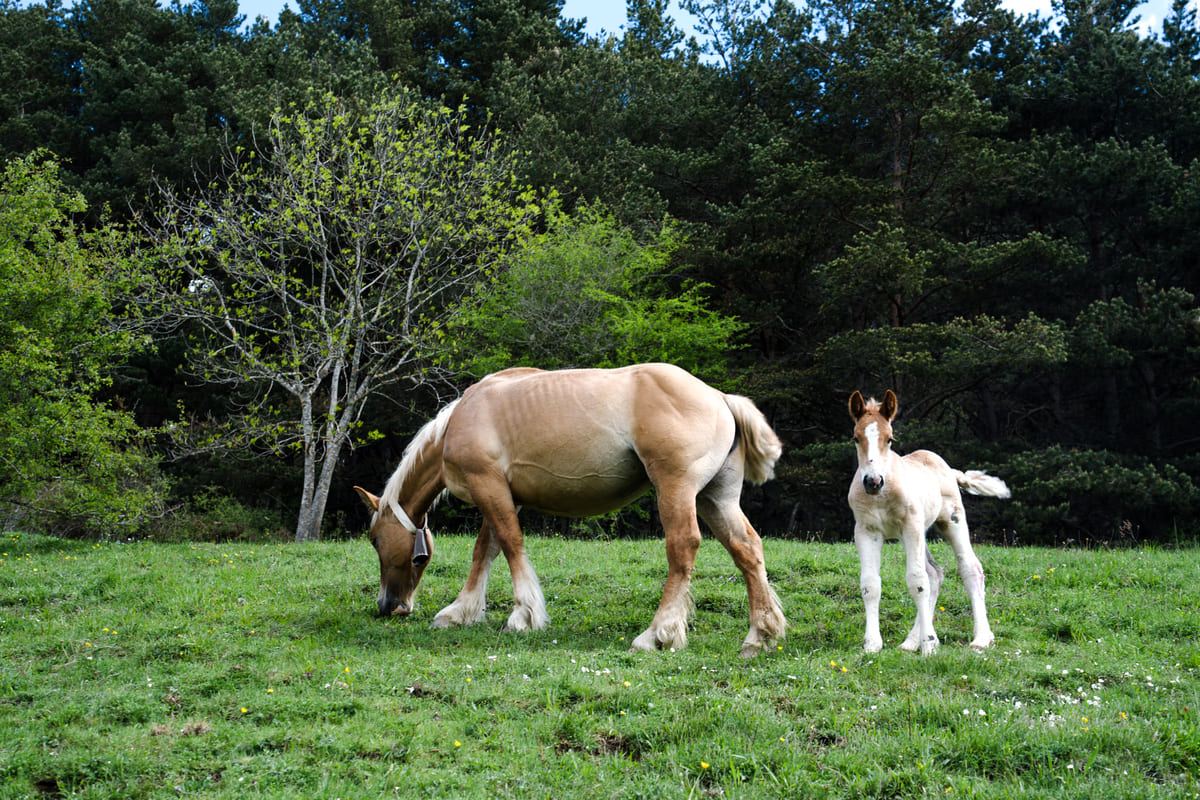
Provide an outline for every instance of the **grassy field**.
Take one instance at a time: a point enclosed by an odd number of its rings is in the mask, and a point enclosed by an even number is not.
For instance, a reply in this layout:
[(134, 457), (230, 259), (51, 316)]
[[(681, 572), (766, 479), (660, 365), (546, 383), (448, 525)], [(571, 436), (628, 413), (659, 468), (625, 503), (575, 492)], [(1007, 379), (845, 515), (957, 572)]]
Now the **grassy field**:
[(372, 613), (378, 576), (373, 553), (364, 541), (310, 545), (93, 544), (4, 533), (0, 548), (0, 797), (436, 798), (926, 798), (1200, 798), (1200, 552), (1143, 549), (1113, 552), (981, 548), (997, 645), (985, 654), (971, 652), (968, 602), (956, 576), (948, 576), (937, 621), (943, 649), (927, 660), (896, 649), (912, 621), (899, 546), (885, 550), (882, 654), (861, 653), (862, 618), (854, 546), (767, 541), (768, 568), (793, 626), (786, 642), (748, 663), (737, 656), (747, 626), (744, 586), (719, 544), (705, 540), (693, 586), (697, 612), (686, 651), (630, 655), (627, 644), (647, 625), (658, 600), (666, 561), (659, 541), (602, 543), (530, 537), (531, 556), (542, 577), (553, 622), (546, 631), (516, 636), (500, 632), (511, 603), (507, 570), (499, 563), (492, 579), (489, 620), (474, 628), (432, 631), (431, 616), (457, 593), (467, 570), (471, 539), (441, 535), (413, 618), (380, 620)]

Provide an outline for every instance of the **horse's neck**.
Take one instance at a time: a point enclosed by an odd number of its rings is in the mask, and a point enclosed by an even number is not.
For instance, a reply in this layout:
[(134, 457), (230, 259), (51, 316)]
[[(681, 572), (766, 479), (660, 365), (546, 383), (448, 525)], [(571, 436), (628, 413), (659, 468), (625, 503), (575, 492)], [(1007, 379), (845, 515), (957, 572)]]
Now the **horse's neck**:
[(442, 471), (442, 447), (440, 442), (425, 444), (414, 460), (412, 467), (408, 471), (400, 488), (399, 496), (401, 504), (409, 513), (416, 524), (424, 525), (427, 513), (445, 487)]

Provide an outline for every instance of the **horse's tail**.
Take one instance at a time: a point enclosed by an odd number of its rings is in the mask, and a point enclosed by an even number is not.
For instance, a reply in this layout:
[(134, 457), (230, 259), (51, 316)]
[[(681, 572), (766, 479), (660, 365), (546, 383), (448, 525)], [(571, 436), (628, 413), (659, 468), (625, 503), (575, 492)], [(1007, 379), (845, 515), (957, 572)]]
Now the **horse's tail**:
[(737, 395), (725, 395), (724, 399), (735, 419), (739, 443), (744, 450), (744, 472), (746, 480), (754, 484), (761, 484), (774, 477), (774, 466), (782, 452), (782, 444), (762, 413), (750, 399)]
[(972, 494), (1002, 498), (1008, 498), (1012, 495), (1004, 481), (981, 470), (959, 471), (955, 470), (955, 477), (958, 484), (968, 492)]

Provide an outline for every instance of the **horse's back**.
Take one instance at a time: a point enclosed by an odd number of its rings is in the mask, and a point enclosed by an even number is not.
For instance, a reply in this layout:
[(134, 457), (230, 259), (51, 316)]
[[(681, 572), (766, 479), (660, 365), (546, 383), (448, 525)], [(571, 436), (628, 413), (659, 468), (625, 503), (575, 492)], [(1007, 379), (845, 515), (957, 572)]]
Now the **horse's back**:
[(903, 457), (905, 463), (919, 479), (914, 480), (913, 491), (920, 491), (926, 515), (926, 527), (934, 526), (962, 513), (962, 498), (956, 478), (957, 472), (940, 455), (928, 450), (917, 450)]
[(646, 491), (651, 481), (645, 465), (660, 459), (683, 464), (703, 459), (713, 440), (732, 442), (732, 419), (720, 393), (680, 368), (663, 364), (645, 364), (610, 370), (589, 369), (549, 371), (521, 368), (496, 373), (473, 385), (460, 399), (447, 428), (443, 454), (450, 491), (469, 502), (468, 475), (490, 471), (505, 475), (516, 502), (551, 513), (584, 516), (619, 508)]

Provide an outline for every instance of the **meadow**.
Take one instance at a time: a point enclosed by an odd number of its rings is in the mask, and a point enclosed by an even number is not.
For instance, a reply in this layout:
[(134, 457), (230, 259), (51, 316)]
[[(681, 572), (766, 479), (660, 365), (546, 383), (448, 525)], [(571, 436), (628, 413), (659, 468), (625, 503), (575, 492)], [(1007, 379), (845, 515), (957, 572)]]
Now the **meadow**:
[[(666, 568), (661, 541), (577, 541), (531, 536), (528, 549), (543, 581), (552, 621), (546, 631), (516, 635), (500, 631), (512, 604), (507, 569), (498, 562), (490, 587), (488, 620), (470, 629), (430, 630), (432, 615), (455, 596), (466, 574), (472, 538), (440, 535), (413, 617), (380, 619), (374, 613), (378, 565), (365, 540), (299, 545), (94, 543), (4, 533), (0, 551), (0, 798), (378, 798), (382, 797), (513, 798), (1200, 798), (1200, 585), (1200, 549), (1107, 551), (980, 547), (997, 645), (983, 653), (971, 651), (968, 601), (951, 565), (936, 620), (942, 650), (926, 659), (896, 649), (912, 622), (899, 546), (885, 549), (882, 653), (867, 656), (861, 649), (863, 614), (853, 545), (766, 540), (767, 565), (792, 626), (787, 639), (750, 662), (737, 655), (747, 626), (744, 585), (722, 547), (705, 539), (693, 583), (696, 614), (685, 651), (631, 654), (627, 648), (656, 609)], [(939, 561), (954, 563), (947, 547), (934, 545)]]

